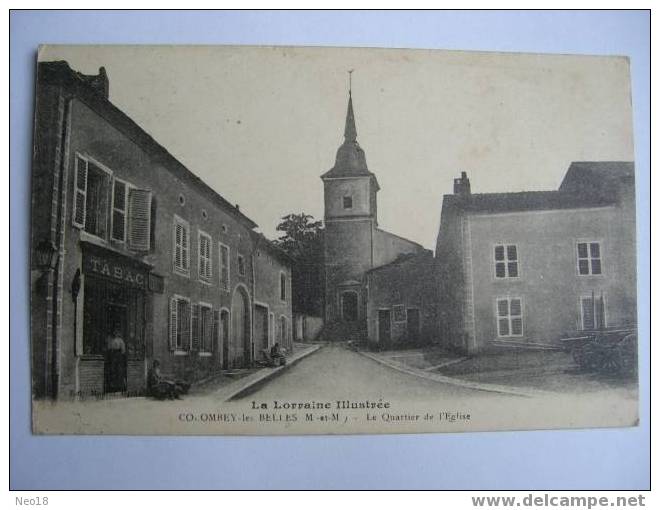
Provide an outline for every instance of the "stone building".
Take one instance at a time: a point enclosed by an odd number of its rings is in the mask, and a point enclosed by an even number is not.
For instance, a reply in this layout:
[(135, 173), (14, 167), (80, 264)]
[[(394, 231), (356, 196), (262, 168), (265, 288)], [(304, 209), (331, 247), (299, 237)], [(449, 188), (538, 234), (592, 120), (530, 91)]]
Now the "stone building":
[[(32, 190), (32, 295), (31, 331), (34, 396), (68, 398), (122, 391), (137, 395), (144, 390), (147, 370), (154, 358), (160, 360), (163, 373), (194, 382), (226, 369), (251, 365), (261, 350), (276, 341), (291, 347), (291, 262), (263, 237), (255, 233), (256, 224), (179, 162), (129, 117), (109, 101), (109, 81), (102, 67), (98, 76), (86, 76), (71, 70), (66, 62), (42, 62), (38, 67)], [(108, 340), (116, 331), (125, 343), (123, 361), (118, 365), (108, 364)], [(53, 264), (41, 265), (42, 254), (51, 250)]]
[(436, 251), (439, 285), (439, 337), (447, 347), (468, 353), (486, 352), (494, 346), (511, 345), (556, 344), (563, 335), (582, 330), (636, 324), (636, 267), (634, 169), (632, 162), (576, 162), (571, 164), (558, 190), (533, 192), (473, 194), (466, 173), (454, 180), (454, 194), (444, 196)]
[(364, 151), (358, 143), (352, 99), (350, 91), (344, 133), (344, 140), (337, 152), (334, 166), (321, 176), (324, 185), (325, 225), (325, 324), (324, 335), (326, 339), (376, 342), (377, 325), (379, 318), (375, 308), (368, 303), (370, 298), (367, 273), (375, 268), (391, 263), (402, 255), (420, 253), (425, 250), (421, 245), (388, 232), (378, 227), (377, 193), (380, 189), (376, 175), (368, 170)]
[(416, 253), (404, 254), (387, 264), (369, 270), (366, 274), (366, 286), (370, 295), (367, 301), (367, 316), (375, 319), (367, 322), (367, 336), (372, 347), (380, 349), (397, 348), (409, 348), (432, 343), (437, 339), (437, 299), (438, 283), (435, 257), (429, 249)]

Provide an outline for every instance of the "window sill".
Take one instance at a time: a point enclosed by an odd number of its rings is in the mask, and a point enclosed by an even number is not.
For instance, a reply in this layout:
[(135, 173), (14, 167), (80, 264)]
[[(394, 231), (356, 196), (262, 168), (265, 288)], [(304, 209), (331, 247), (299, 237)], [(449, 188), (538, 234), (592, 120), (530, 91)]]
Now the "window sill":
[(97, 246), (107, 247), (109, 243), (108, 243), (107, 239), (98, 236), (94, 234), (92, 234), (81, 228), (80, 229), (80, 240), (90, 242), (88, 243), (99, 245)]
[(214, 354), (211, 352), (203, 351), (199, 351), (201, 352), (198, 352), (198, 356), (201, 357), (210, 357)]
[(208, 286), (212, 286), (214, 284), (210, 281), (206, 279), (200, 278), (198, 280), (199, 282)]
[(176, 356), (188, 356), (189, 354), (189, 352), (188, 351), (178, 350), (174, 350), (173, 353)]
[(188, 270), (187, 272), (180, 269), (174, 268), (173, 271), (173, 273), (179, 276), (187, 278), (190, 278), (190, 273)]

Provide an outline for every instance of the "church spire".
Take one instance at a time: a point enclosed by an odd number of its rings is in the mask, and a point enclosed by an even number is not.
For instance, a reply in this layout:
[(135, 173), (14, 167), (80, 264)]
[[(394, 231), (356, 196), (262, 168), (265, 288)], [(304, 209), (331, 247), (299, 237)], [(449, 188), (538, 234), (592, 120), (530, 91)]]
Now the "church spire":
[(344, 135), (345, 141), (350, 142), (356, 142), (357, 138), (357, 133), (355, 123), (354, 113), (353, 109), (351, 92), (349, 88), (349, 99), (346, 118), (345, 128)]
[(348, 71), (349, 77), (349, 99), (345, 127), (344, 135), (345, 141), (350, 142), (356, 142), (357, 137), (357, 133), (355, 124), (355, 120), (352, 102), (352, 74), (353, 70)]

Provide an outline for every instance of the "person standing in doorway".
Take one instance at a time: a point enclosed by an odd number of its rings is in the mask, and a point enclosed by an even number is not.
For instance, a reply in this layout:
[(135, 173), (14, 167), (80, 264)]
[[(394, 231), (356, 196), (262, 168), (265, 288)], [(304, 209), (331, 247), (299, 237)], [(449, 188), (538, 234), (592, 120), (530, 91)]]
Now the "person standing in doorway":
[(126, 346), (119, 327), (115, 325), (112, 335), (109, 336), (106, 343), (106, 391), (111, 392), (122, 391), (126, 391), (127, 387), (126, 372)]

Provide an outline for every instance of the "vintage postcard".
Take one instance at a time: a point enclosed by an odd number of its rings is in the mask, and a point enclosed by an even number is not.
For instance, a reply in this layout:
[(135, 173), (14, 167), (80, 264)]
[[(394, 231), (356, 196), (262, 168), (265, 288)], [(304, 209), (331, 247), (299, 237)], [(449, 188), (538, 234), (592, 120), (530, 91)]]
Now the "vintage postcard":
[(629, 62), (626, 57), (547, 55), (351, 48), (167, 46), (43, 46), (38, 50), (32, 179), (31, 288), (32, 431), (38, 434), (128, 434), (227, 435), (399, 433), (636, 426), (638, 416), (635, 190)]

